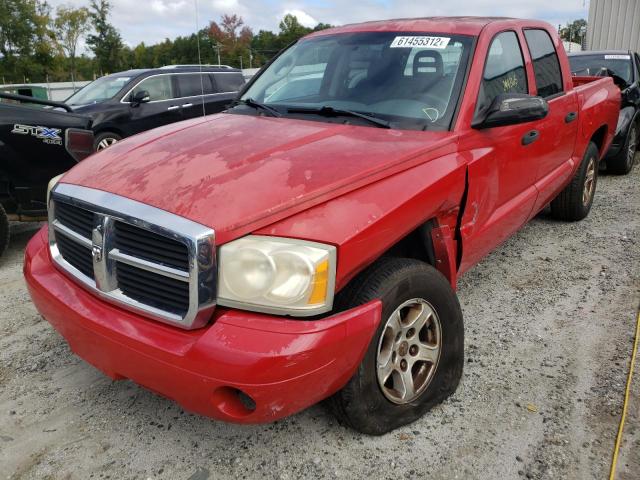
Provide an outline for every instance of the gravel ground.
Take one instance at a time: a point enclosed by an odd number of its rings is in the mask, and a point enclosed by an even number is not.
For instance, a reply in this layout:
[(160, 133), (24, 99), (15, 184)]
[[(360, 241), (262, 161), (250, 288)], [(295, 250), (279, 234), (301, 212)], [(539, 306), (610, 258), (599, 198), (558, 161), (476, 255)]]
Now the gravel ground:
[[(113, 382), (71, 354), (62, 338), (39, 316), (31, 304), (21, 274), (23, 248), (38, 226), (12, 225), (13, 243), (0, 265), (0, 475), (9, 478), (113, 479), (136, 478), (203, 480), (233, 478), (376, 478), (485, 479), (526, 478), (601, 479), (607, 476), (622, 406), (640, 293), (640, 167), (627, 177), (601, 176), (595, 207), (586, 221), (564, 225), (541, 215), (461, 279), (459, 293), (466, 320), (466, 366), (462, 383), (456, 394), (421, 420), (378, 439), (360, 435), (340, 426), (322, 406), (315, 406), (291, 418), (268, 425), (242, 427), (217, 422), (182, 411), (179, 406), (129, 382)], [(620, 479), (640, 479), (640, 373), (636, 378), (618, 471)]]

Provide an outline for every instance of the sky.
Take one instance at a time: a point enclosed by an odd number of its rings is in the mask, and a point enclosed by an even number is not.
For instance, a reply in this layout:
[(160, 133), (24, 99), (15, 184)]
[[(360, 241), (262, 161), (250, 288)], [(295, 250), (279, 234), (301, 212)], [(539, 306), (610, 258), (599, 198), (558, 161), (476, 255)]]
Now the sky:
[[(381, 19), (451, 15), (483, 15), (541, 19), (556, 25), (588, 16), (588, 0), (472, 0), (262, 0), (110, 0), (112, 7), (111, 23), (119, 30), (126, 44), (132, 47), (143, 41), (148, 45), (159, 42), (165, 39), (193, 33), (198, 25), (202, 28), (212, 20), (218, 20), (223, 13), (238, 13), (256, 34), (260, 29), (277, 31), (279, 22), (286, 13), (294, 13), (303, 25), (311, 27), (320, 22), (336, 25)], [(89, 0), (48, 0), (54, 8), (62, 4), (85, 7)], [(199, 21), (196, 24), (196, 3), (198, 7)]]

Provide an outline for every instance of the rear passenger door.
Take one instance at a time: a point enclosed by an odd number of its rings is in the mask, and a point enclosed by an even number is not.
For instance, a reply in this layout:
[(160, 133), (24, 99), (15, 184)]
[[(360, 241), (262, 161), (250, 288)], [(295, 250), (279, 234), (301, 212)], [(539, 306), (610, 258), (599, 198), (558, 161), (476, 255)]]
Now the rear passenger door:
[(239, 91), (244, 85), (244, 78), (241, 72), (216, 72), (211, 74), (214, 84), (215, 94), (207, 98), (206, 105), (207, 114), (213, 113), (217, 113), (225, 109), (226, 106), (237, 97)]
[(547, 101), (549, 105), (549, 113), (546, 118), (536, 123), (540, 136), (537, 158), (533, 159), (531, 167), (536, 169), (536, 187), (540, 193), (534, 211), (540, 209), (553, 198), (567, 181), (573, 170), (573, 161), (580, 161), (584, 152), (575, 152), (575, 158), (573, 158), (578, 125), (578, 101), (575, 93), (565, 83), (556, 49), (548, 32), (542, 29), (525, 29), (524, 34), (531, 60), (535, 79), (534, 93)]
[(213, 86), (209, 75), (198, 73), (184, 73), (182, 74), (176, 74), (178, 88), (178, 92), (180, 97), (180, 106), (183, 118), (188, 119), (199, 117), (204, 115), (203, 110), (203, 102), (206, 96), (213, 93)]

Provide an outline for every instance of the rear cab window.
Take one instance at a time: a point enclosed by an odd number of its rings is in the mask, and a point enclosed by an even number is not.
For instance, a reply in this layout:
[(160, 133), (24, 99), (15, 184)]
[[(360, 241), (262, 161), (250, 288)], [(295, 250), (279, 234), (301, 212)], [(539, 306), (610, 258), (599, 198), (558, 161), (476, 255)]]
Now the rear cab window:
[(572, 75), (600, 76), (613, 74), (621, 78), (628, 83), (633, 83), (634, 71), (632, 56), (629, 54), (618, 54), (594, 53), (592, 54), (582, 54), (570, 56), (569, 59)]
[(506, 31), (496, 35), (491, 43), (485, 65), (477, 105), (477, 111), (480, 115), (487, 110), (497, 96), (507, 93), (520, 93), (525, 94), (529, 93), (524, 59), (519, 41), (515, 31)]
[(548, 32), (541, 29), (525, 29), (524, 34), (529, 50), (532, 59), (538, 96), (548, 98), (560, 94), (564, 92), (563, 81), (558, 55)]

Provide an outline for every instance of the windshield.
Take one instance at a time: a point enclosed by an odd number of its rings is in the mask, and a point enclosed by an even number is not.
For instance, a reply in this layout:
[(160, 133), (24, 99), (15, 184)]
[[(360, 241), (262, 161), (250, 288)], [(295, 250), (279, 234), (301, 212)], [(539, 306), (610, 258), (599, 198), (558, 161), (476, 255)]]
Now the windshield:
[[(335, 34), (302, 40), (284, 52), (268, 67), (242, 96), (242, 100), (251, 100), (265, 104), (286, 116), (298, 116), (301, 109), (317, 110), (326, 107), (336, 110), (357, 112), (388, 121), (390, 128), (442, 130), (449, 129), (457, 104), (470, 54), (473, 37), (423, 33), (383, 32), (359, 32), (348, 34)], [(328, 119), (314, 114), (310, 120), (347, 122), (337, 114)], [(352, 116), (347, 121), (365, 125), (361, 120)], [(249, 110), (245, 104), (232, 109), (244, 112)]]
[(607, 75), (610, 73), (603, 69), (606, 69), (621, 78), (628, 84), (632, 83), (632, 67), (631, 56), (628, 54), (599, 54), (595, 55), (578, 55), (569, 57), (571, 69), (573, 75), (585, 75), (590, 76)]
[(113, 98), (129, 81), (132, 77), (116, 76), (106, 76), (100, 78), (89, 84), (68, 98), (65, 103), (69, 105), (84, 105), (101, 102)]

